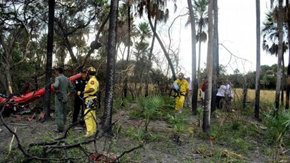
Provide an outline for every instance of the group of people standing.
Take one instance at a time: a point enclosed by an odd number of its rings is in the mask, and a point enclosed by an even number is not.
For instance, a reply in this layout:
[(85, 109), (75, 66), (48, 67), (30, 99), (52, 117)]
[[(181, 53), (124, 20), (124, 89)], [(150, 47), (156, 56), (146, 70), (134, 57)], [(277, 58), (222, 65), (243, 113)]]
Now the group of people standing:
[[(66, 109), (69, 95), (72, 91), (75, 95), (74, 107), (72, 123), (73, 124), (79, 123), (86, 126), (86, 138), (95, 134), (97, 129), (96, 116), (96, 112), (95, 110), (97, 102), (97, 93), (99, 89), (99, 83), (96, 77), (96, 68), (91, 67), (81, 72), (81, 77), (74, 82), (74, 86), (68, 78), (63, 75), (63, 68), (56, 68), (54, 72), (56, 77), (53, 85), (56, 94), (55, 99), (56, 116), (57, 126), (57, 132), (63, 132), (66, 119)], [(190, 107), (191, 103), (192, 89), (192, 85), (189, 77), (185, 79), (183, 73), (178, 73), (178, 79), (174, 81), (173, 86), (175, 93), (175, 109), (178, 113), (182, 113), (183, 106)], [(226, 84), (221, 84), (217, 92), (216, 97), (217, 101), (217, 106), (219, 107), (220, 100), (225, 98), (230, 101), (233, 97), (232, 85), (227, 79)], [(206, 80), (204, 79), (201, 86), (201, 100), (203, 106), (205, 103)], [(81, 113), (80, 119), (78, 122), (79, 113)]]
[[(68, 78), (64, 76), (62, 68), (57, 68), (53, 71), (56, 77), (53, 86), (55, 90), (55, 104), (56, 116), (57, 128), (56, 132), (64, 132), (64, 126), (66, 121), (66, 117), (68, 97), (70, 93), (74, 93), (75, 95), (74, 108), (72, 124), (75, 124), (79, 122), (83, 125), (85, 124), (86, 128), (86, 137), (89, 137), (95, 134), (97, 129), (96, 122), (96, 117), (95, 106), (97, 98), (97, 93), (99, 89), (99, 83), (95, 76), (96, 74), (96, 69), (92, 67), (88, 68), (89, 69), (81, 71), (81, 78), (77, 79), (74, 83), (74, 87), (72, 83)], [(79, 113), (81, 112), (80, 120), (78, 122)]]
[[(192, 86), (190, 78), (184, 78), (184, 74), (183, 73), (179, 73), (178, 75), (178, 79), (174, 81), (173, 85), (173, 89), (175, 92), (175, 109), (179, 114), (180, 112), (181, 114), (184, 104), (186, 108), (191, 106), (192, 96)], [(216, 95), (216, 102), (218, 109), (220, 106), (220, 101), (224, 99), (228, 102), (230, 102), (234, 95), (233, 93), (232, 86), (231, 82), (227, 79), (225, 84), (218, 84), (220, 85)], [(205, 106), (205, 94), (207, 82), (205, 78), (204, 78), (201, 85), (200, 97), (202, 106)]]

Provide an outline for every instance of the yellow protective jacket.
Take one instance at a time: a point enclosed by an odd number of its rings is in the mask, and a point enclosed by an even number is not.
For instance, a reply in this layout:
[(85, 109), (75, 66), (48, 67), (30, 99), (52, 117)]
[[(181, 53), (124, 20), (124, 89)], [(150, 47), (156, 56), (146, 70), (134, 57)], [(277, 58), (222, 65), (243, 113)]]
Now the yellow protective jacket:
[(188, 83), (185, 79), (181, 80), (178, 79), (174, 81), (176, 82), (174, 83), (178, 84), (180, 91), (181, 94), (184, 95), (186, 94), (189, 89), (189, 87)]
[(97, 91), (99, 90), (99, 83), (95, 76), (92, 76), (89, 80), (85, 87), (85, 91), (89, 90), (90, 88), (94, 89), (94, 91), (89, 93), (85, 93), (84, 96), (84, 98), (86, 98), (90, 96), (95, 96)]

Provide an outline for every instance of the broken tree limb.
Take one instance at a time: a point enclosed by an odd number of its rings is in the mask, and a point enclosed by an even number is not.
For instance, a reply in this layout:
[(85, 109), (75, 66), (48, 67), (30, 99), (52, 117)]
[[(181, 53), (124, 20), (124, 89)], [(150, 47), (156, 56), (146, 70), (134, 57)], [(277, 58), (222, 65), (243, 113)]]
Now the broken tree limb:
[[(15, 135), (13, 134), (12, 138), (9, 145), (8, 155), (9, 155), (12, 149), (12, 146), (14, 141)], [(17, 130), (17, 127), (14, 127), (14, 131), (16, 134)]]
[(140, 145), (129, 150), (125, 151), (114, 160), (111, 162), (118, 162), (120, 158), (121, 158), (126, 154), (130, 153), (138, 149), (143, 147), (144, 145), (145, 144), (140, 144)]

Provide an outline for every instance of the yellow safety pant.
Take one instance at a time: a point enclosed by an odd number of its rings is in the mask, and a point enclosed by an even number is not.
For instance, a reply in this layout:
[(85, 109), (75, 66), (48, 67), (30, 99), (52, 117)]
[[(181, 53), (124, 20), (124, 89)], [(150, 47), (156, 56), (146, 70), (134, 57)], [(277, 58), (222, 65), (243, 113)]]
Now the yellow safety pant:
[(181, 95), (182, 96), (177, 96), (175, 99), (175, 110), (179, 111), (179, 110), (183, 108), (184, 103), (185, 99), (185, 96)]
[[(91, 136), (95, 134), (96, 132), (97, 127), (96, 126), (96, 111), (93, 109), (91, 109), (88, 107), (87, 106), (84, 112), (85, 117), (84, 118), (86, 126), (86, 130), (87, 130), (86, 134), (87, 136)], [(92, 98), (90, 97), (86, 99), (85, 102), (86, 105), (93, 99), (97, 97)]]

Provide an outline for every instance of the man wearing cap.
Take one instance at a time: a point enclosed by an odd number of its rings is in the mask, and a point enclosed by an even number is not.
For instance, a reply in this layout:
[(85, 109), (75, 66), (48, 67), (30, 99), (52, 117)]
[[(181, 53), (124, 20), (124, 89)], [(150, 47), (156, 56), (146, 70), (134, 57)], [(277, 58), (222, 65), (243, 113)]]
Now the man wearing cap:
[(63, 69), (61, 68), (56, 68), (54, 71), (54, 73), (56, 77), (53, 86), (55, 90), (55, 107), (56, 115), (57, 127), (57, 131), (55, 132), (62, 132), (64, 131), (64, 127), (66, 120), (66, 110), (68, 99), (68, 94), (74, 90), (73, 86), (71, 82), (68, 78), (63, 75)]
[(174, 83), (178, 85), (179, 87), (179, 89), (177, 93), (176, 92), (175, 106), (175, 110), (179, 112), (180, 114), (182, 111), (182, 109), (184, 104), (185, 96), (188, 94), (189, 90), (188, 82), (184, 79), (184, 75), (183, 73), (179, 73), (178, 78)]
[(79, 115), (80, 109), (81, 111), (81, 115), (80, 124), (83, 125), (84, 123), (83, 119), (84, 117), (84, 102), (82, 98), (83, 98), (84, 94), (80, 92), (84, 92), (85, 87), (88, 82), (87, 77), (86, 70), (82, 70), (81, 73), (81, 78), (77, 79), (74, 83), (75, 87), (77, 93), (75, 94), (74, 105), (73, 118), (72, 122), (73, 124), (76, 123)]

